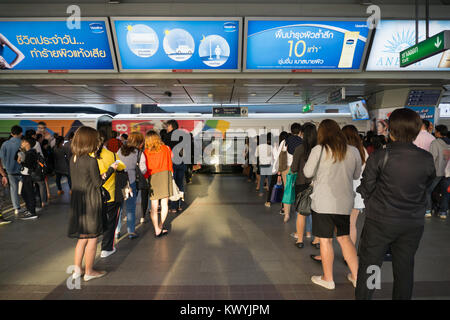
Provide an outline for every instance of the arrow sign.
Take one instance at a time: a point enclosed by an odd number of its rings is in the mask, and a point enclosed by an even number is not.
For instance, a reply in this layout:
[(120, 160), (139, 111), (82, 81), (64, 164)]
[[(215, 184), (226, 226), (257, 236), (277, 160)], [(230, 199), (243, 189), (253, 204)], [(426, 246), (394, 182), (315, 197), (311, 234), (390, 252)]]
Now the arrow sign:
[(450, 30), (446, 30), (439, 33), (411, 47), (400, 52), (400, 67), (406, 67), (410, 65), (432, 56), (440, 53), (450, 48)]

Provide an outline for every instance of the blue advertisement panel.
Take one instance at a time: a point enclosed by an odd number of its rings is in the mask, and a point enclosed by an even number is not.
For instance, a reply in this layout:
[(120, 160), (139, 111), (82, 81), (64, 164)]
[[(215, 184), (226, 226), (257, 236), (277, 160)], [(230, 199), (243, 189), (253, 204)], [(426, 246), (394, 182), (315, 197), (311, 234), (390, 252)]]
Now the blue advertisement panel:
[(424, 119), (429, 120), (434, 126), (434, 119), (435, 111), (435, 107), (407, 107), (417, 112), (419, 115), (421, 119)]
[(32, 18), (18, 20), (0, 19), (0, 72), (6, 70), (21, 70), (29, 72), (68, 71), (82, 72), (91, 71), (115, 71), (115, 60), (110, 43), (109, 25), (106, 18), (81, 19), (79, 29), (69, 29), (65, 18)]
[(162, 71), (181, 70), (236, 71), (240, 70), (240, 50), (241, 18), (219, 18), (215, 20), (198, 18), (112, 18), (114, 36), (119, 59), (119, 66), (122, 71)]
[(369, 34), (369, 30), (366, 20), (342, 21), (329, 21), (315, 20), (311, 21), (267, 20), (256, 18), (247, 19), (246, 48), (246, 62), (245, 69), (250, 71), (261, 70), (299, 70), (303, 69), (310, 70), (346, 70), (355, 71), (360, 70)]
[[(366, 69), (368, 71), (450, 71), (450, 50), (445, 51), (404, 68), (400, 68), (400, 52), (414, 45), (416, 37), (415, 24), (415, 20), (381, 20), (377, 28), (374, 38)], [(432, 36), (444, 30), (450, 30), (450, 20), (431, 20), (429, 24), (429, 35)], [(422, 19), (419, 23), (419, 35), (418, 40), (420, 42), (426, 39), (426, 24)]]

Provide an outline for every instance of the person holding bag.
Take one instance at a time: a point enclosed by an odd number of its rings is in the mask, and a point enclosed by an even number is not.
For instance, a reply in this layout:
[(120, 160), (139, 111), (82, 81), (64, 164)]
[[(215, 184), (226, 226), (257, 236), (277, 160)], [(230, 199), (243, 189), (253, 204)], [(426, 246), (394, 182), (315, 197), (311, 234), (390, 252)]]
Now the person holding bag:
[[(312, 179), (306, 178), (303, 172), (304, 167), (312, 149), (317, 143), (317, 133), (316, 126), (310, 122), (303, 125), (303, 143), (295, 149), (291, 170), (294, 173), (298, 173), (295, 188), (296, 200), (301, 192), (305, 191), (310, 186)], [(307, 238), (311, 238), (312, 226), (312, 219), (310, 214), (297, 211), (296, 230), (296, 236), (297, 240), (295, 245), (299, 248), (304, 248), (303, 237), (306, 222), (306, 234)], [(316, 237), (311, 243), (314, 247), (319, 248), (319, 241)]]
[[(149, 179), (149, 185), (150, 189), (149, 193), (151, 202), (151, 220), (152, 220), (155, 232), (155, 237), (159, 238), (160, 237), (168, 234), (168, 230), (163, 228), (168, 212), (168, 200), (173, 194), (173, 173), (172, 154), (171, 150), (168, 146), (164, 145), (160, 137), (157, 132), (151, 130), (146, 133), (145, 142), (145, 154), (147, 170), (144, 176)], [(158, 223), (158, 210), (159, 202), (161, 202), (161, 223)]]
[[(118, 153), (120, 160), (125, 164), (131, 190), (132, 190), (132, 196), (125, 200), (127, 215), (127, 226), (128, 238), (131, 239), (138, 237), (138, 235), (135, 231), (136, 209), (136, 202), (139, 190), (137, 187), (138, 175), (140, 174), (143, 179), (143, 173), (145, 174), (147, 170), (145, 159), (140, 151), (144, 144), (144, 135), (140, 132), (132, 132), (128, 137), (127, 143), (122, 145), (122, 146)], [(120, 218), (119, 220), (119, 226), (120, 224)], [(145, 178), (144, 181), (146, 184)]]
[(355, 147), (348, 145), (345, 137), (336, 121), (327, 118), (320, 123), (317, 136), (318, 145), (313, 148), (303, 170), (305, 178), (313, 178), (317, 167), (311, 199), (312, 229), (314, 237), (320, 237), (320, 253), (324, 275), (311, 277), (312, 282), (327, 289), (333, 290), (335, 286), (333, 279), (333, 267), (334, 253), (332, 244), (335, 231), (337, 240), (341, 247), (344, 258), (351, 271), (346, 277), (355, 287), (358, 268), (358, 260), (355, 247), (349, 236), (350, 228), (350, 212), (354, 204), (353, 180), (359, 179), (361, 172), (361, 158), (358, 151)]

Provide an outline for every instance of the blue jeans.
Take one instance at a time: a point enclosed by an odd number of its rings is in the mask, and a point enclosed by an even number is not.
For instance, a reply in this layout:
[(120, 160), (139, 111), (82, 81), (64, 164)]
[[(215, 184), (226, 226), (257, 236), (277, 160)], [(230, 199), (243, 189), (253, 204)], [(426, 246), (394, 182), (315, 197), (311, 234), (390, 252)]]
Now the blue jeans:
[(119, 233), (122, 225), (122, 216), (123, 208), (124, 204), (126, 206), (127, 218), (127, 232), (130, 233), (134, 233), (135, 231), (136, 209), (137, 195), (138, 191), (136, 188), (136, 182), (133, 182), (130, 186), (132, 190), (133, 194), (133, 197), (128, 198), (121, 206), (119, 215), (118, 224), (116, 229), (116, 233)]
[(271, 176), (267, 175), (260, 175), (260, 179), (259, 188), (259, 193), (264, 193), (264, 187), (265, 179), (268, 179), (269, 185), (270, 183)]
[(311, 233), (312, 233), (312, 216), (310, 215), (306, 217), (306, 232)]
[[(186, 165), (184, 164), (173, 164), (173, 171), (174, 169), (173, 175), (175, 182), (178, 187), (180, 191), (184, 192), (184, 183), (185, 177)], [(181, 200), (177, 200), (179, 201), (170, 201), (170, 208), (173, 209), (177, 209), (181, 204)]]
[(18, 184), (21, 179), (21, 176), (19, 175), (14, 175), (8, 174), (8, 178), (10, 186), (10, 193), (11, 201), (15, 210), (20, 208), (20, 199), (18, 193)]

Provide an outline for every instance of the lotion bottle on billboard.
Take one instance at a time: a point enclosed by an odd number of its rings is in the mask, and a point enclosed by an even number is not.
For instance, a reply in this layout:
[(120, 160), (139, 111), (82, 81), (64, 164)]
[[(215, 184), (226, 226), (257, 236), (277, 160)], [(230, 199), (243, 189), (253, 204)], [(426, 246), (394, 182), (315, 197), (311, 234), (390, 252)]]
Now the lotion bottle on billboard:
[(439, 62), (438, 68), (450, 68), (450, 50), (445, 50), (447, 51), (444, 51), (441, 57), (440, 64)]
[(338, 68), (351, 68), (353, 64), (353, 60), (359, 35), (359, 32), (346, 32), (345, 34), (343, 46), (339, 63)]

